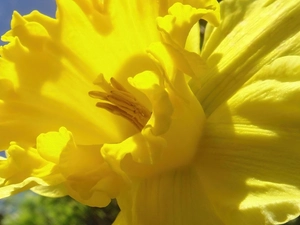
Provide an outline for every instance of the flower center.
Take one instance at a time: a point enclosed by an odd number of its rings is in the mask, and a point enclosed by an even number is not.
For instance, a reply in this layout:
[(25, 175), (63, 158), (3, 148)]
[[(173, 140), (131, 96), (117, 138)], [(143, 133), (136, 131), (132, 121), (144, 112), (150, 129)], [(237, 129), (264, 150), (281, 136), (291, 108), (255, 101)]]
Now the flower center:
[(110, 79), (110, 83), (106, 82), (102, 74), (100, 74), (94, 83), (104, 89), (105, 92), (97, 91), (90, 91), (89, 94), (92, 97), (100, 100), (96, 105), (97, 107), (102, 108), (116, 115), (122, 116), (133, 124), (141, 131), (148, 121), (152, 113), (144, 106), (129, 92), (115, 79), (113, 77)]

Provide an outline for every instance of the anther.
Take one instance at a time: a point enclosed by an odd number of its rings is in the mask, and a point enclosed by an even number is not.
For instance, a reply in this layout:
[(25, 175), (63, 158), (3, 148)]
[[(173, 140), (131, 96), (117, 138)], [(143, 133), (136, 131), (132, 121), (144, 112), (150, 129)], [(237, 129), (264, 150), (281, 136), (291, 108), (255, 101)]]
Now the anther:
[(107, 92), (95, 91), (90, 91), (89, 94), (91, 97), (101, 100), (96, 105), (97, 107), (102, 108), (112, 113), (123, 117), (128, 120), (133, 124), (140, 130), (145, 126), (151, 115), (151, 112), (147, 108), (137, 101), (135, 97), (122, 86), (116, 79), (112, 78), (110, 79), (110, 83), (106, 82), (102, 74), (101, 73), (97, 79), (96, 79), (95, 83), (103, 88)]

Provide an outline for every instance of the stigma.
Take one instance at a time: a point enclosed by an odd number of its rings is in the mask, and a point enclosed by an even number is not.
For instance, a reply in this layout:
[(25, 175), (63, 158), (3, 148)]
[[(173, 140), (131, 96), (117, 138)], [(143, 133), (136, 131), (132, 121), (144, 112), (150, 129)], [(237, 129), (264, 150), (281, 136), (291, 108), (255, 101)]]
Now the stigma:
[(136, 99), (133, 94), (126, 90), (115, 78), (111, 78), (109, 84), (104, 78), (102, 73), (97, 78), (94, 83), (95, 84), (101, 87), (105, 91), (91, 91), (88, 93), (90, 97), (95, 98), (101, 100), (95, 104), (98, 107), (104, 109), (116, 115), (121, 116), (131, 122), (137, 129), (141, 131), (144, 127), (150, 118), (151, 112)]

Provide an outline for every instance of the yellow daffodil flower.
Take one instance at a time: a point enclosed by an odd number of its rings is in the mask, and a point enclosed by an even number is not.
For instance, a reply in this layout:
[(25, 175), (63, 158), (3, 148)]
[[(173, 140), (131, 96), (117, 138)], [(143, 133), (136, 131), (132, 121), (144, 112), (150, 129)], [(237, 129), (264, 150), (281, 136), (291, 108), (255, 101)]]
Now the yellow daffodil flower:
[[(183, 225), (212, 224), (240, 225), (281, 224), (300, 215), (300, 181), (299, 177), (300, 121), (300, 22), (296, 19), (300, 12), (300, 1), (270, 0), (225, 0), (221, 5), (221, 21), (219, 26), (219, 5), (215, 0), (157, 1), (127, 0), (123, 1), (57, 0), (57, 14), (54, 20), (35, 11), (24, 17), (15, 12), (11, 25), (12, 29), (1, 38), (9, 43), (0, 49), (0, 149), (6, 149), (6, 157), (0, 160), (0, 197), (4, 198), (21, 191), (30, 189), (39, 194), (51, 197), (69, 195), (83, 204), (100, 207), (106, 206), (112, 198), (116, 198), (121, 210), (113, 225)], [(203, 50), (199, 55), (197, 21), (202, 18), (209, 22)]]

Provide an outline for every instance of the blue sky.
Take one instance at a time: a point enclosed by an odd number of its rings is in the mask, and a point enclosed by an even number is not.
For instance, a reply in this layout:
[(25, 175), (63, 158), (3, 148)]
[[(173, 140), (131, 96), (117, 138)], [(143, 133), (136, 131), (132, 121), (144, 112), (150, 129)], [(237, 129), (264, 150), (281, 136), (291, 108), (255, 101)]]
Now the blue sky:
[[(21, 15), (25, 15), (36, 9), (37, 10), (54, 18), (56, 9), (55, 0), (1, 0), (0, 11), (0, 36), (1, 36), (7, 31), (10, 29), (10, 23), (13, 11), (15, 10), (19, 12)], [(0, 41), (0, 45), (3, 45), (4, 43)]]

